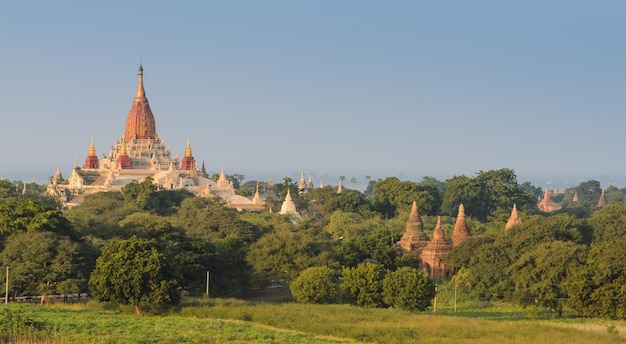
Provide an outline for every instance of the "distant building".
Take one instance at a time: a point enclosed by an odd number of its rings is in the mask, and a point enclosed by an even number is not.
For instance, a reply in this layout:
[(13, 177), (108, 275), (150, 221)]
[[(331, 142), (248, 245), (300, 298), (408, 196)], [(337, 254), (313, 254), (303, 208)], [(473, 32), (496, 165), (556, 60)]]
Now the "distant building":
[(233, 185), (226, 180), (223, 167), (219, 180), (215, 182), (207, 177), (206, 170), (199, 171), (196, 165), (189, 137), (182, 162), (176, 153), (173, 157), (169, 146), (157, 135), (155, 119), (146, 96), (143, 83), (143, 69), (140, 64), (137, 91), (130, 110), (127, 116), (124, 134), (110, 148), (108, 156), (103, 154), (99, 159), (97, 155), (92, 137), (85, 162), (81, 168), (76, 161), (67, 181), (63, 178), (59, 165), (47, 188), (47, 193), (60, 199), (64, 206), (71, 207), (82, 203), (86, 195), (107, 191), (119, 191), (126, 185), (133, 181), (142, 182), (149, 176), (160, 189), (171, 190), (185, 189), (197, 196), (221, 196), (228, 206), (240, 210), (263, 210), (266, 204), (258, 194), (258, 188), (253, 200), (235, 194)]
[(522, 224), (522, 222), (518, 214), (517, 207), (516, 209), (516, 204), (514, 204), (513, 207), (511, 214), (505, 226), (505, 231), (507, 231), (513, 227)]
[(553, 200), (552, 201), (550, 190), (546, 190), (544, 194), (544, 198), (538, 202), (537, 206), (540, 211), (545, 212), (550, 212), (554, 211), (559, 210), (561, 209), (561, 205), (560, 205)]

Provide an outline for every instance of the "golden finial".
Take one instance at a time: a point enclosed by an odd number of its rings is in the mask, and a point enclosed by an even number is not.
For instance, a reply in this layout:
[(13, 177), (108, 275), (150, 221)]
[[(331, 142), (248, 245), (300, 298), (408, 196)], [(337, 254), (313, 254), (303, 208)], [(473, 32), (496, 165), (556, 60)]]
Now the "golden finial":
[(96, 151), (95, 149), (93, 137), (92, 136), (89, 149), (88, 154), (88, 156), (96, 156)]
[(138, 87), (135, 100), (144, 100), (146, 99), (145, 95), (145, 91), (143, 85), (143, 71), (142, 64), (140, 61), (140, 64), (138, 76), (139, 76)]
[(192, 152), (190, 144), (190, 139), (188, 136), (188, 140), (185, 152), (185, 157), (192, 157)]
[(125, 140), (123, 135), (122, 137), (121, 146), (120, 148), (119, 155), (126, 155), (125, 150)]

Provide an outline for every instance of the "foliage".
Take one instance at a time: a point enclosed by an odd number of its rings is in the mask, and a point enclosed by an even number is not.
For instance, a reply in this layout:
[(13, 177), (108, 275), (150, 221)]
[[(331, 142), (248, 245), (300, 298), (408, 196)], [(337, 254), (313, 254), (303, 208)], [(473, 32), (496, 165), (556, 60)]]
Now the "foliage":
[(149, 240), (154, 239), (158, 251), (166, 258), (170, 265), (176, 267), (178, 274), (175, 275), (179, 286), (184, 287), (189, 292), (196, 294), (205, 290), (206, 279), (203, 277), (210, 264), (210, 260), (216, 249), (207, 240), (200, 237), (189, 237), (182, 229), (174, 227), (163, 217), (146, 213), (136, 213), (126, 217), (120, 224), (126, 233), (125, 239), (134, 236)]
[[(563, 208), (579, 208), (592, 209), (596, 207), (602, 191), (600, 187), (600, 182), (596, 180), (590, 180), (581, 183), (576, 187), (569, 189), (566, 194), (562, 203)], [(573, 203), (573, 196), (575, 192), (578, 196), (578, 201)]]
[(383, 281), (383, 299), (386, 305), (396, 308), (411, 311), (422, 311), (429, 307), (435, 294), (435, 289), (433, 284), (426, 274), (422, 271), (409, 267), (403, 267), (394, 271), (387, 273)]
[(170, 217), (170, 221), (173, 226), (183, 228), (187, 235), (201, 237), (213, 242), (217, 240), (231, 235), (239, 237), (246, 243), (250, 243), (256, 240), (260, 235), (260, 231), (256, 230), (250, 223), (240, 220), (237, 212), (233, 209), (226, 208), (219, 197), (210, 198), (192, 197), (183, 200), (176, 214)]
[(75, 239), (78, 238), (70, 223), (62, 214), (60, 210), (50, 208), (27, 198), (21, 197), (17, 197), (4, 200), (0, 200), (0, 249), (4, 244), (6, 239), (11, 235), (29, 232), (40, 232), (49, 231), (68, 236)]
[(460, 203), (464, 205), (466, 214), (481, 221), (486, 221), (491, 214), (498, 208), (511, 209), (514, 203), (519, 209), (528, 208), (534, 208), (535, 198), (530, 194), (526, 192), (518, 185), (516, 176), (513, 170), (504, 168), (499, 170), (479, 171), (473, 179), (465, 176), (456, 176), (446, 181), (446, 190), (442, 202), (442, 213), (450, 215), (454, 214)]
[(566, 289), (568, 293), (570, 306), (580, 315), (584, 316), (626, 319), (626, 282), (626, 236), (612, 242), (592, 245), (585, 265), (582, 266), (566, 280)]
[(0, 312), (0, 342), (14, 343), (26, 338), (29, 340), (38, 341), (49, 338), (52, 330), (50, 325), (40, 319), (37, 319), (37, 316), (30, 312), (25, 308), (3, 308)]
[(152, 177), (147, 177), (144, 181), (140, 183), (134, 180), (122, 188), (122, 194), (125, 202), (136, 206), (141, 209), (160, 215), (164, 216), (173, 214), (175, 211), (174, 207), (179, 206), (184, 199), (192, 197), (192, 193), (186, 190), (158, 190), (158, 186), (154, 183)]
[(397, 212), (408, 212), (413, 202), (416, 202), (419, 210), (426, 215), (434, 215), (438, 213), (441, 205), (441, 194), (435, 185), (428, 183), (422, 185), (409, 181), (401, 181), (395, 177), (389, 177), (383, 180), (378, 180), (374, 186), (372, 197), (375, 209), (387, 217), (394, 217)]
[(593, 231), (593, 241), (598, 243), (605, 242), (612, 242), (622, 237), (626, 236), (626, 203), (618, 203), (614, 204), (610, 204), (592, 214), (588, 221)]
[(235, 236), (229, 236), (215, 241), (215, 255), (211, 260), (210, 264), (212, 273), (211, 284), (211, 291), (216, 295), (229, 295), (235, 292), (245, 290), (249, 287), (251, 275), (251, 268), (246, 259), (247, 255), (247, 246), (241, 239)]
[(89, 285), (92, 295), (96, 299), (102, 301), (114, 301), (123, 304), (130, 304), (134, 306), (137, 314), (141, 315), (141, 304), (176, 305), (181, 300), (176, 279), (177, 272), (175, 266), (171, 266), (164, 255), (157, 250), (157, 244), (155, 240), (142, 239), (134, 236), (126, 240), (114, 240), (104, 248), (101, 256), (97, 259), (95, 269), (91, 275)]
[(51, 294), (61, 294), (65, 295), (86, 291), (86, 281), (93, 266), (90, 255), (83, 245), (65, 236), (50, 232), (20, 233), (10, 240), (0, 255), (0, 261), (3, 266), (11, 266), (11, 279), (10, 288), (16, 293), (22, 295), (43, 295), (42, 304), (45, 300), (45, 296)]
[(365, 307), (381, 307), (385, 306), (383, 299), (383, 281), (386, 273), (383, 265), (369, 262), (359, 264), (355, 268), (345, 267), (342, 270), (342, 282), (340, 286), (342, 292), (348, 301), (358, 306)]
[(249, 247), (247, 259), (253, 270), (255, 284), (264, 285), (270, 282), (287, 282), (293, 280), (307, 267), (334, 264), (329, 254), (328, 241), (318, 237), (313, 234), (302, 231), (293, 231), (287, 228), (282, 228), (263, 236)]
[(107, 240), (123, 235), (119, 222), (129, 215), (136, 212), (140, 211), (136, 205), (125, 203), (121, 192), (99, 192), (85, 197), (84, 202), (78, 207), (74, 207), (64, 211), (64, 214), (78, 233), (84, 237), (92, 237)]
[(532, 302), (557, 311), (558, 318), (562, 316), (564, 301), (568, 296), (564, 283), (565, 279), (585, 263), (586, 253), (586, 247), (572, 242), (555, 241), (541, 244), (523, 255), (509, 267), (508, 272), (515, 285), (514, 294), (523, 302)]
[(296, 279), (290, 283), (290, 290), (296, 301), (303, 303), (311, 303), (320, 304), (331, 303), (335, 301), (339, 295), (339, 291), (338, 282), (335, 271), (326, 266), (319, 266), (317, 267), (311, 267), (304, 269)]

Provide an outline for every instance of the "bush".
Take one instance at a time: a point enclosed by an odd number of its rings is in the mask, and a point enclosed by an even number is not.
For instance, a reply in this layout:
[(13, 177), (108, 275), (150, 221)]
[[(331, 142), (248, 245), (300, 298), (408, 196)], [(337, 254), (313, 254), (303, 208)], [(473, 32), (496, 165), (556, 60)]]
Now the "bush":
[(348, 299), (358, 306), (367, 307), (381, 307), (385, 306), (382, 295), (382, 282), (385, 276), (386, 272), (383, 265), (375, 263), (368, 262), (359, 264), (356, 268), (343, 268), (342, 273), (343, 282), (341, 285), (341, 290)]
[(338, 282), (334, 271), (327, 267), (324, 266), (320, 267), (310, 267), (302, 271), (298, 277), (290, 284), (290, 290), (296, 301), (303, 303), (325, 304), (335, 302), (338, 296)]
[(433, 283), (424, 272), (410, 267), (402, 267), (395, 271), (388, 273), (383, 281), (383, 299), (385, 303), (392, 307), (412, 311), (422, 311), (429, 307), (435, 294), (435, 289)]

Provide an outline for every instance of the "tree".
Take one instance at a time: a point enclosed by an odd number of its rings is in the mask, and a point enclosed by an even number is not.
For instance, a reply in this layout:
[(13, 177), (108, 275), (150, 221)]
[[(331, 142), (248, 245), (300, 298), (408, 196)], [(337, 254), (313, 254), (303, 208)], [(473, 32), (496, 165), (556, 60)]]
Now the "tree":
[(569, 305), (575, 310), (578, 315), (589, 317), (600, 317), (618, 319), (626, 319), (626, 280), (626, 236), (612, 242), (592, 245), (585, 264), (576, 271), (567, 277), (565, 285), (569, 299)]
[(342, 281), (340, 288), (342, 292), (352, 303), (362, 307), (383, 307), (385, 304), (383, 300), (383, 280), (386, 273), (383, 265), (370, 262), (366, 262), (360, 264), (353, 268), (345, 267), (342, 270)]
[(511, 277), (515, 285), (514, 295), (524, 303), (533, 302), (556, 311), (558, 318), (561, 318), (564, 304), (568, 296), (565, 286), (565, 278), (584, 265), (586, 257), (586, 246), (576, 244), (572, 242), (555, 241), (542, 244), (523, 255), (510, 266), (507, 272)]
[(94, 298), (100, 301), (114, 301), (124, 304), (130, 304), (134, 306), (137, 315), (141, 315), (141, 306), (146, 304), (165, 305), (177, 305), (180, 301), (180, 294), (175, 276), (177, 272), (175, 266), (170, 266), (165, 256), (157, 250), (155, 240), (142, 239), (134, 236), (126, 240), (114, 240), (104, 248), (101, 256), (97, 259), (95, 269), (91, 275), (89, 282), (89, 287)]
[(326, 265), (334, 262), (329, 255), (329, 242), (321, 240), (311, 233), (302, 231), (293, 231), (288, 228), (279, 228), (274, 232), (266, 234), (249, 247), (247, 259), (253, 270), (253, 281), (258, 285), (263, 285), (273, 281), (282, 283), (292, 281), (307, 267)]
[(611, 242), (620, 238), (626, 236), (626, 203), (616, 203), (614, 204), (610, 204), (603, 208), (593, 213), (588, 220), (588, 222), (593, 231), (593, 238), (594, 242)]
[(85, 246), (67, 237), (50, 232), (37, 232), (33, 233), (22, 233), (15, 236), (10, 240), (0, 256), (1, 261), (3, 266), (10, 266), (12, 270), (11, 289), (18, 294), (35, 295), (42, 294), (41, 303), (45, 303), (47, 295), (56, 293), (65, 295), (85, 291), (87, 277), (94, 264), (89, 262), (90, 255)]
[(422, 311), (429, 307), (435, 294), (435, 289), (433, 283), (424, 272), (415, 268), (407, 267), (402, 267), (395, 271), (387, 273), (383, 281), (383, 299), (386, 304), (395, 308), (411, 311)]
[(355, 189), (356, 187), (357, 179), (353, 177), (353, 178), (350, 179), (350, 181), (352, 185), (352, 189)]
[(0, 200), (0, 249), (3, 245), (5, 240), (11, 235), (28, 232), (40, 232), (49, 231), (68, 236), (73, 239), (77, 239), (77, 236), (70, 223), (62, 214), (60, 210), (50, 208), (30, 199), (22, 197)]
[(157, 186), (153, 182), (152, 177), (146, 177), (144, 181), (140, 183), (135, 180), (125, 185), (122, 189), (122, 194), (126, 203), (133, 204), (143, 209), (148, 205), (151, 195), (157, 190)]
[(532, 208), (536, 199), (521, 189), (517, 182), (515, 174), (513, 170), (504, 168), (499, 170), (479, 171), (473, 179), (465, 176), (456, 176), (446, 181), (446, 191), (443, 198), (442, 210), (446, 215), (453, 215), (460, 204), (464, 204), (466, 214), (481, 221), (487, 221), (488, 217), (498, 208), (511, 209), (514, 203), (519, 209), (526, 208)]
[(429, 184), (419, 185), (410, 181), (401, 181), (395, 177), (390, 177), (383, 180), (378, 180), (374, 185), (372, 197), (375, 209), (388, 218), (394, 217), (400, 212), (404, 212), (408, 213), (413, 202), (415, 201), (420, 212), (424, 215), (433, 215), (438, 213), (441, 205), (441, 196), (435, 185)]
[(319, 266), (317, 267), (311, 267), (304, 269), (296, 279), (290, 283), (290, 290), (296, 301), (303, 303), (324, 304), (335, 302), (339, 294), (338, 282), (336, 274), (333, 270), (326, 266)]

